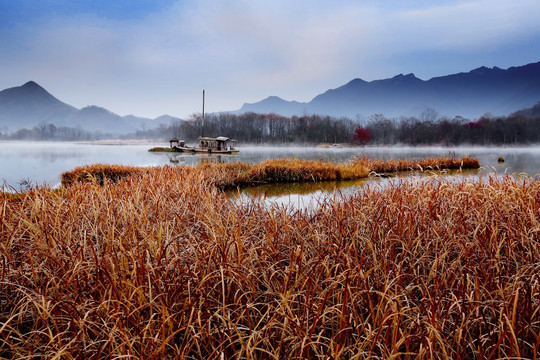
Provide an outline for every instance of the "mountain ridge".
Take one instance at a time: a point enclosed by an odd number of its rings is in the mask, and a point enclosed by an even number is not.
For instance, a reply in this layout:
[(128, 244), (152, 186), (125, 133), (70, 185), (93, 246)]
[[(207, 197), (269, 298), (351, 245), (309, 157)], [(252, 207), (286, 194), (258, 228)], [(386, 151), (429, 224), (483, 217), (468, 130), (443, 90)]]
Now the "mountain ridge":
[[(486, 113), (497, 115), (505, 115), (536, 105), (540, 99), (540, 62), (511, 67), (505, 70), (497, 67), (490, 68), (483, 66), (470, 71), (436, 77), (426, 80), (419, 79), (412, 73), (396, 75), (390, 78), (367, 81), (360, 78), (356, 78), (339, 87), (327, 90), (316, 96), (310, 102), (287, 101), (277, 96), (269, 96), (258, 102), (244, 104), (240, 110), (227, 112), (234, 113), (252, 112), (267, 113), (277, 113), (285, 116), (309, 114), (328, 115), (338, 117), (346, 116), (352, 118), (374, 114), (382, 114), (388, 117), (417, 116), (428, 108), (435, 109), (441, 116), (458, 116), (477, 118)], [(10, 88), (0, 91), (0, 128), (4, 131), (15, 131), (22, 128), (30, 128), (44, 123), (58, 126), (79, 127), (84, 130), (113, 135), (133, 133), (138, 130), (151, 128), (178, 118), (166, 115), (151, 119), (133, 115), (121, 116), (96, 105), (91, 105), (78, 109), (59, 100), (34, 81), (31, 80), (20, 86)]]
[(134, 132), (142, 128), (147, 128), (159, 125), (155, 120), (162, 119), (177, 119), (168, 115), (163, 115), (155, 119), (151, 119), (132, 115), (122, 116), (102, 107), (91, 105), (78, 109), (59, 100), (40, 85), (31, 80), (22, 85), (0, 91), (0, 126), (11, 131), (37, 126), (42, 123), (51, 124), (56, 126), (79, 127), (87, 131), (96, 132), (112, 135), (120, 135)]
[(262, 109), (266, 112), (271, 111), (285, 116), (298, 115), (306, 113), (354, 117), (358, 115), (365, 116), (378, 113), (391, 117), (406, 116), (416, 116), (427, 108), (433, 108), (442, 115), (451, 116), (478, 117), (489, 112), (499, 115), (505, 115), (523, 108), (532, 106), (540, 100), (540, 62), (518, 66), (514, 66), (504, 70), (496, 66), (492, 68), (484, 66), (469, 71), (435, 77), (425, 80), (417, 78), (413, 73), (397, 75), (391, 78), (366, 81), (360, 78), (356, 78), (343, 85), (333, 89), (329, 89), (314, 97), (311, 101), (301, 103), (283, 100), (275, 95), (272, 100), (273, 108), (269, 109), (267, 98), (259, 102), (244, 105), (237, 112), (241, 113), (249, 111), (258, 112)]

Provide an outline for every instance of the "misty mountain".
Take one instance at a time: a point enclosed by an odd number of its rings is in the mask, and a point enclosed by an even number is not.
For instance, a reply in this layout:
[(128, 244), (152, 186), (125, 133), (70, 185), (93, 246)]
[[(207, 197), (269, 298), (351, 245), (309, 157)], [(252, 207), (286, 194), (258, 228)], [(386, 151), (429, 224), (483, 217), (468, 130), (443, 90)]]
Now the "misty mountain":
[(31, 128), (41, 123), (52, 124), (57, 126), (79, 127), (84, 130), (114, 135), (131, 133), (143, 128), (149, 128), (157, 126), (164, 120), (170, 121), (171, 117), (165, 115), (153, 120), (148, 118), (138, 117), (133, 115), (121, 116), (101, 107), (93, 105), (78, 109), (59, 100), (34, 81), (30, 81), (23, 85), (0, 91), (0, 126), (13, 131), (23, 128)]
[(103, 133), (122, 134), (136, 131), (142, 123), (149, 122), (152, 120), (140, 118), (130, 115), (126, 117), (122, 117), (104, 108), (94, 105), (90, 105), (79, 110), (73, 115), (67, 118), (67, 126), (79, 126), (89, 131), (99, 131)]
[(78, 110), (74, 107), (62, 102), (49, 93), (35, 82), (29, 81), (24, 85), (0, 91), (0, 125), (12, 128), (21, 128), (34, 126), (43, 121), (49, 122), (49, 119), (55, 119), (55, 123), (61, 124), (65, 122), (66, 118), (75, 115)]
[(511, 115), (516, 115), (514, 116), (520, 115), (537, 118), (540, 118), (540, 101), (533, 106), (529, 108), (522, 109), (515, 112)]
[[(302, 113), (306, 103), (303, 103), (295, 101), (288, 101), (284, 100), (279, 97), (275, 96), (270, 96), (256, 103), (245, 103), (241, 108), (240, 112), (270, 113), (274, 112), (279, 113), (283, 115), (290, 115)], [(280, 111), (276, 111), (277, 108)]]
[(513, 67), (506, 69), (481, 67), (468, 72), (432, 78), (426, 81), (419, 79), (413, 74), (400, 74), (391, 78), (368, 82), (361, 79), (355, 79), (340, 87), (328, 90), (305, 103), (289, 101), (273, 96), (256, 103), (244, 104), (238, 112), (273, 112), (284, 115), (319, 114), (335, 116), (346, 116), (354, 118), (358, 115), (366, 116), (379, 113), (388, 117), (417, 116), (428, 108), (434, 109), (442, 115), (475, 118), (489, 112), (495, 115), (506, 115), (520, 109), (533, 106), (540, 100), (540, 62), (517, 67)]

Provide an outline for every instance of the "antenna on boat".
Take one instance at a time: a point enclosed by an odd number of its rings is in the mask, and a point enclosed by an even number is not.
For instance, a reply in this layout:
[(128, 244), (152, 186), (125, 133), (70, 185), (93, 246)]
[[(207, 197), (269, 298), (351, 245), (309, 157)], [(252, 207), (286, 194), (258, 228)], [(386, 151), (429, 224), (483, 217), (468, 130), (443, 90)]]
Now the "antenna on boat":
[(205, 136), (204, 135), (204, 120), (205, 114), (204, 110), (205, 104), (205, 90), (203, 89), (202, 95), (203, 94), (202, 111), (202, 122), (201, 133), (201, 137)]

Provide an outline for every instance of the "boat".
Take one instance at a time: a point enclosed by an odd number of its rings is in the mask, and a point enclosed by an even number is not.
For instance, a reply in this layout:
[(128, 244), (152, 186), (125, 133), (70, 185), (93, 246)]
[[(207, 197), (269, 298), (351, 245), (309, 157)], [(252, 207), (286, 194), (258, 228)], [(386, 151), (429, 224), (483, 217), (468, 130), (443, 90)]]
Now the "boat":
[(222, 154), (231, 155), (238, 154), (239, 150), (236, 147), (236, 140), (227, 137), (221, 136), (214, 138), (203, 136), (204, 128), (204, 122), (205, 90), (203, 90), (202, 117), (202, 124), (201, 135), (198, 139), (198, 146), (191, 147), (186, 145), (184, 141), (174, 138), (169, 141), (171, 149), (176, 152), (182, 152), (194, 154), (200, 153), (213, 154)]
[(231, 155), (238, 154), (239, 150), (235, 148), (236, 140), (221, 136), (216, 138), (206, 137), (198, 137), (198, 147), (193, 147), (187, 146), (183, 140), (179, 140), (175, 138), (170, 140), (170, 148), (177, 152), (182, 152), (194, 154), (200, 153), (213, 154), (225, 154)]

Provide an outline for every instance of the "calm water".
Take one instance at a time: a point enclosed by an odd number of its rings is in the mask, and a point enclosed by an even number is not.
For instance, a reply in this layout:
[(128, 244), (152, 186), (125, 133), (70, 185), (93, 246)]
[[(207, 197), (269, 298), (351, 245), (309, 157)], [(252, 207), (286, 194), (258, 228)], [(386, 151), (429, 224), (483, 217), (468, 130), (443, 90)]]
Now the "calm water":
[[(540, 146), (515, 148), (509, 147), (500, 148), (472, 147), (449, 148), (445, 147), (423, 147), (419, 148), (397, 147), (335, 148), (300, 147), (240, 147), (240, 154), (232, 156), (220, 155), (201, 155), (158, 153), (149, 153), (148, 149), (155, 146), (164, 146), (164, 144), (110, 145), (99, 145), (83, 143), (4, 142), (0, 142), (0, 180), (5, 186), (20, 189), (21, 183), (46, 184), (52, 187), (59, 185), (61, 173), (83, 165), (99, 163), (141, 166), (180, 165), (192, 165), (210, 161), (256, 163), (264, 160), (278, 158), (298, 158), (342, 162), (350, 159), (354, 156), (363, 155), (373, 158), (391, 159), (414, 158), (422, 158), (438, 156), (450, 156), (461, 157), (469, 155), (477, 158), (484, 168), (479, 172), (520, 173), (524, 172), (532, 176), (540, 174)], [(498, 164), (497, 159), (502, 156), (506, 159), (502, 166)], [(329, 183), (324, 185), (330, 189), (337, 185)], [(349, 186), (349, 184), (340, 184), (340, 186)], [(293, 187), (288, 193), (295, 191)]]

